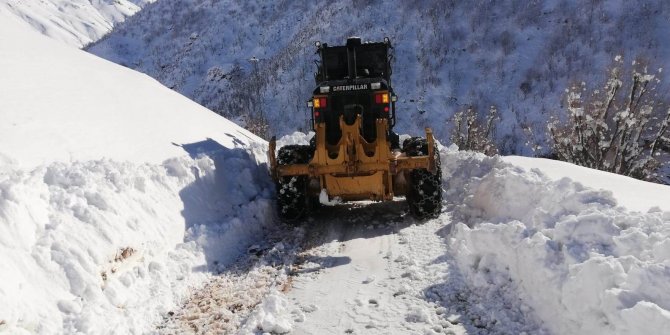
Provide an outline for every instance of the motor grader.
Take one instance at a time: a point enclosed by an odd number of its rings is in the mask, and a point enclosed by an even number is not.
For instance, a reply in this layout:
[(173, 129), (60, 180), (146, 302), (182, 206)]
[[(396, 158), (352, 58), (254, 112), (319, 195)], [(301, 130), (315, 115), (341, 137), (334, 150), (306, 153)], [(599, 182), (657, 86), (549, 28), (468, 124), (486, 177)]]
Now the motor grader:
[(431, 130), (427, 127), (425, 138), (416, 137), (408, 138), (400, 145), (398, 136), (393, 130), (396, 120), (396, 97), (391, 84), (391, 74), (390, 41), (362, 43), (360, 38), (348, 38), (345, 45), (331, 46), (317, 42), (318, 70), (315, 75), (316, 85), (311, 98), (307, 104), (312, 113), (311, 123), (315, 134), (308, 145), (288, 145), (280, 147), (276, 156), (276, 138), (271, 139), (268, 152), (271, 174), (276, 183), (278, 217), (293, 223), (322, 200), (357, 201), (363, 200), (389, 201), (398, 196), (405, 196), (411, 213), (418, 218), (433, 216), (440, 212), (442, 199), (440, 161)]

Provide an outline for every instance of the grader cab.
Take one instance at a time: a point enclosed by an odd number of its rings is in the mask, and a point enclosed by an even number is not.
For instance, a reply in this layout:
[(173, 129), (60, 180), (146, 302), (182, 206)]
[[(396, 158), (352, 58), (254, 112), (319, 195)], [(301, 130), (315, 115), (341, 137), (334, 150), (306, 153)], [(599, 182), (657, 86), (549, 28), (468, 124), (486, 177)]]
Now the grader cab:
[(333, 46), (317, 43), (317, 52), (320, 57), (319, 67), (315, 77), (317, 86), (307, 104), (312, 112), (312, 124), (315, 134), (309, 145), (289, 145), (279, 148), (276, 156), (276, 138), (271, 139), (268, 153), (271, 172), (277, 186), (277, 203), (279, 216), (288, 221), (294, 221), (302, 217), (310, 206), (318, 202), (319, 196), (342, 201), (357, 201), (361, 200), (388, 201), (397, 196), (405, 196), (411, 213), (420, 218), (436, 215), (441, 211), (441, 182), (440, 161), (431, 130), (426, 128), (426, 138), (414, 137), (405, 140), (401, 147), (399, 137), (392, 129), (395, 124), (395, 103), (397, 99), (391, 84), (391, 70), (389, 54), (390, 42), (361, 43), (360, 38), (349, 38), (344, 46)]

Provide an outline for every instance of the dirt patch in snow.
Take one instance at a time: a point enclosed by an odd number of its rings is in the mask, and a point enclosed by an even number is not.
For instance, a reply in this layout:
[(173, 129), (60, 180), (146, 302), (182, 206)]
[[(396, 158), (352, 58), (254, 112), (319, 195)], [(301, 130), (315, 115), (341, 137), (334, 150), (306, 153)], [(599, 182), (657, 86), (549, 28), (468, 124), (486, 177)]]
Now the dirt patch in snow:
[(203, 333), (231, 333), (237, 330), (264, 299), (276, 291), (283, 292), (290, 290), (292, 279), (290, 275), (292, 265), (304, 234), (302, 229), (293, 229), (280, 225), (267, 235), (272, 237), (262, 244), (250, 247), (247, 254), (231, 265), (221, 269), (205, 286), (195, 291), (191, 295), (179, 310), (169, 312), (165, 315), (163, 324), (159, 325), (157, 331), (162, 334)]

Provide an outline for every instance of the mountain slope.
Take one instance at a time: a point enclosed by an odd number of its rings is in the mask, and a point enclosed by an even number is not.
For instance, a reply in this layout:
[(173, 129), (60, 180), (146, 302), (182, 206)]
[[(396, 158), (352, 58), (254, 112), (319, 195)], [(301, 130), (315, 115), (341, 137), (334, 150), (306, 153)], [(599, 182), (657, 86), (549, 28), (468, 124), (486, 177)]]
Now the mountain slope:
[(38, 1), (4, 0), (0, 2), (0, 8), (20, 18), (31, 25), (38, 32), (76, 47), (81, 47), (98, 39), (110, 31), (115, 24), (123, 21), (128, 17), (136, 13), (144, 6), (156, 0), (44, 0)]
[[(380, 40), (387, 35), (394, 43), (394, 84), (399, 97), (398, 130), (402, 133), (420, 134), (424, 126), (432, 126), (440, 140), (447, 143), (451, 129), (450, 117), (458, 110), (474, 104), (482, 114), (492, 105), (497, 106), (502, 121), (495, 136), (504, 153), (530, 153), (527, 141), (545, 144), (547, 115), (561, 110), (564, 90), (572, 83), (584, 81), (591, 87), (602, 84), (607, 68), (618, 54), (630, 61), (639, 56), (648, 61), (650, 71), (669, 67), (670, 51), (668, 45), (670, 5), (665, 1), (596, 1), (586, 5), (578, 1), (548, 1), (534, 2), (511, 0), (496, 2), (414, 1), (410, 2), (345, 0), (319, 4), (290, 1), (264, 2), (166, 0), (157, 3), (121, 25), (111, 34), (88, 49), (92, 53), (148, 74), (174, 89), (215, 111), (229, 117), (262, 113), (268, 118), (272, 133), (280, 135), (307, 128), (308, 112), (304, 104), (313, 88), (314, 41), (342, 44), (347, 36), (356, 35), (366, 40)], [(667, 84), (668, 74), (666, 70), (659, 77)], [(532, 130), (532, 138), (524, 128)], [(255, 56), (259, 62), (249, 62)]]
[[(40, 36), (10, 13), (0, 13), (0, 170), (0, 332), (38, 334), (71, 333), (98, 334), (220, 332), (241, 326), (240, 332), (320, 332), (325, 328), (332, 333), (461, 333), (654, 334), (670, 327), (670, 214), (662, 201), (670, 197), (670, 188), (546, 160), (492, 157), (441, 147), (445, 212), (430, 222), (419, 222), (408, 216), (402, 202), (342, 206), (308, 218), (302, 227), (288, 229), (274, 221), (273, 186), (267, 171), (264, 141), (148, 77)], [(265, 21), (246, 20), (241, 14), (264, 10), (269, 23), (277, 9), (298, 22), (304, 18), (300, 2), (261, 5), (230, 3), (251, 37)], [(323, 10), (315, 18), (346, 17), (347, 10), (338, 3), (307, 8)], [(396, 11), (426, 11), (434, 5), (415, 2)], [(217, 2), (191, 1), (197, 10), (220, 9)], [(551, 180), (538, 170), (526, 171), (505, 161), (551, 171)], [(268, 114), (285, 125), (296, 120), (289, 114)], [(362, 14), (379, 3), (355, 2)], [(296, 134), (280, 143), (308, 140), (304, 134)], [(277, 100), (290, 96), (273, 83)], [(236, 88), (240, 92), (254, 92), (253, 86)], [(191, 32), (188, 39), (197, 42), (200, 33)], [(630, 188), (639, 191), (631, 200)], [(281, 55), (295, 55), (290, 48)], [(288, 63), (274, 62), (280, 69)], [(405, 127), (417, 126), (405, 120)]]
[(263, 229), (272, 219), (272, 187), (265, 165), (265, 143), (255, 136), (148, 77), (39, 35), (10, 14), (0, 11), (0, 66), (3, 70), (0, 84), (0, 227), (0, 332), (49, 334), (62, 333), (146, 333), (194, 287), (206, 282), (218, 266), (232, 262), (250, 243), (263, 237)]
[(245, 145), (261, 140), (248, 132), (239, 129), (236, 125), (157, 83), (154, 79), (100, 59), (90, 54), (59, 47), (25, 31), (8, 16), (3, 16), (9, 22), (0, 38), (0, 42), (9, 46), (0, 50), (1, 60), (4, 71), (0, 89), (4, 93), (0, 105), (5, 120), (11, 120), (0, 125), (0, 146), (4, 152), (28, 167), (55, 161), (87, 160), (106, 158), (158, 163), (186, 152), (178, 145), (205, 140), (208, 135), (223, 145), (231, 146), (237, 141)]

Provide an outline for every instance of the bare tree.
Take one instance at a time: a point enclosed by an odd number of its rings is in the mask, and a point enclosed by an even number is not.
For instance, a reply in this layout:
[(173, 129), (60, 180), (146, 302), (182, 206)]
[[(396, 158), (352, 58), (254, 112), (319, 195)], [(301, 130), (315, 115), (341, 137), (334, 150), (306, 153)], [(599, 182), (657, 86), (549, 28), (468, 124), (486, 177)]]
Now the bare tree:
[(658, 181), (656, 171), (665, 163), (658, 159), (668, 140), (668, 127), (670, 120), (670, 110), (664, 99), (656, 94), (655, 88), (660, 81), (650, 74), (642, 63), (635, 61), (630, 78), (622, 78), (623, 57), (617, 56), (609, 74), (609, 78), (602, 90), (594, 90), (587, 99), (582, 96), (586, 93), (585, 83), (575, 85), (567, 90), (567, 119), (562, 121), (554, 117), (548, 127), (556, 157), (561, 160), (592, 168), (625, 175), (641, 179)]
[(259, 59), (254, 56), (248, 60), (252, 64), (253, 72), (249, 79), (251, 95), (249, 95), (250, 100), (249, 104), (251, 107), (244, 116), (246, 123), (245, 128), (255, 134), (262, 138), (267, 139), (269, 138), (269, 124), (264, 112), (263, 100), (262, 97), (261, 90), (264, 83), (259, 70)]
[(470, 150), (480, 152), (490, 156), (498, 154), (498, 149), (493, 140), (496, 124), (499, 120), (497, 109), (493, 106), (491, 106), (488, 113), (482, 123), (478, 115), (477, 111), (474, 106), (470, 106), (464, 111), (460, 111), (455, 114), (452, 119), (454, 126), (451, 136), (451, 141), (459, 147), (459, 150)]

